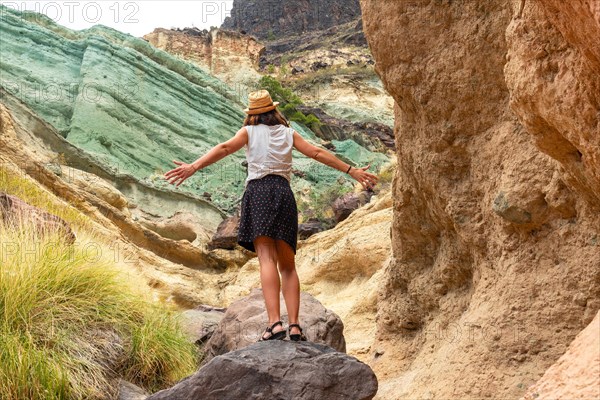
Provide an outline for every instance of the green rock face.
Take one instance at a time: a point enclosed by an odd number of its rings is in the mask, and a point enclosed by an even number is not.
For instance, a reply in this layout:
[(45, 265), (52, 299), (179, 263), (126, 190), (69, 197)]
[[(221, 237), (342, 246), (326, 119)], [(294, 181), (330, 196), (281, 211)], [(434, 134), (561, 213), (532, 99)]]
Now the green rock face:
[[(239, 96), (224, 83), (207, 74), (199, 68), (153, 47), (144, 40), (101, 26), (81, 31), (71, 31), (38, 14), (17, 12), (0, 6), (0, 84), (8, 92), (16, 96), (41, 117), (53, 126), (70, 142), (91, 154), (118, 174), (127, 174), (158, 188), (171, 187), (163, 178), (163, 173), (177, 166), (171, 160), (192, 162), (217, 144), (231, 138), (242, 126), (246, 92)], [(200, 171), (177, 189), (198, 196), (208, 191), (217, 206), (229, 213), (239, 201), (247, 174), (244, 165), (245, 155), (243, 149)], [(335, 183), (342, 173), (321, 164), (318, 182), (310, 182), (312, 173), (304, 178), (292, 177), (292, 187), (312, 186), (319, 191)], [(339, 157), (362, 165), (370, 160), (387, 161), (385, 156), (357, 150), (355, 146), (342, 146)], [(294, 150), (295, 168), (302, 171), (316, 168), (309, 163), (315, 163)], [(298, 132), (314, 143), (315, 137), (308, 129), (294, 125)]]

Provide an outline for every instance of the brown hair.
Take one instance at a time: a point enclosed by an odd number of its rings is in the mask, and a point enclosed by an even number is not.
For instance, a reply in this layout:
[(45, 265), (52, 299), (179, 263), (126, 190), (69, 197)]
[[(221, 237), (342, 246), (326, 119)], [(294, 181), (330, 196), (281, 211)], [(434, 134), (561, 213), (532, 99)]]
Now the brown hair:
[(252, 115), (248, 115), (244, 118), (243, 126), (264, 124), (269, 126), (282, 125), (290, 127), (289, 123), (283, 114), (276, 108), (272, 110), (264, 113)]

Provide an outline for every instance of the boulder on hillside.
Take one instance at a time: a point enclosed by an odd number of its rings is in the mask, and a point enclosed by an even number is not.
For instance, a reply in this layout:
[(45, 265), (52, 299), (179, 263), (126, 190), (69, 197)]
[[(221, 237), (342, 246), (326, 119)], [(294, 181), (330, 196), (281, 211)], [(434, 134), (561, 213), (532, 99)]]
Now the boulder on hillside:
[(351, 399), (355, 400), (372, 399), (378, 391), (378, 381), (370, 367), (357, 359), (323, 344), (308, 342), (276, 341), (258, 342), (241, 349), (214, 358), (193, 375), (184, 379), (171, 388), (160, 391), (151, 396), (147, 400), (170, 400), (217, 399), (221, 400), (258, 399), (312, 399)]
[(359, 193), (350, 192), (343, 195), (335, 200), (332, 206), (334, 213), (336, 222), (340, 222), (346, 219), (352, 212), (370, 201), (370, 199), (374, 192), (367, 190), (365, 190)]
[(69, 224), (61, 218), (55, 215), (49, 213), (29, 204), (17, 197), (0, 191), (0, 221), (3, 221), (7, 226), (17, 227), (22, 224), (30, 225), (40, 233), (45, 234), (49, 234), (57, 231), (61, 232), (64, 239), (68, 244), (73, 244), (76, 238)]
[[(205, 357), (203, 364), (216, 356), (245, 347), (257, 341), (268, 325), (268, 319), (261, 288), (254, 288), (249, 295), (234, 302), (228, 307), (224, 317), (205, 346)], [(341, 352), (346, 352), (346, 345), (343, 333), (343, 323), (338, 315), (327, 309), (311, 295), (305, 292), (301, 292), (300, 303), (299, 321), (304, 333), (309, 341), (326, 344)], [(286, 329), (288, 321), (283, 296), (280, 295), (281, 319)]]
[(323, 221), (315, 218), (311, 218), (305, 222), (298, 225), (298, 238), (302, 240), (306, 239), (314, 234), (325, 230), (328, 228)]
[(240, 219), (240, 216), (236, 214), (223, 220), (219, 225), (212, 239), (208, 244), (209, 251), (216, 248), (233, 249), (237, 246), (238, 231)]

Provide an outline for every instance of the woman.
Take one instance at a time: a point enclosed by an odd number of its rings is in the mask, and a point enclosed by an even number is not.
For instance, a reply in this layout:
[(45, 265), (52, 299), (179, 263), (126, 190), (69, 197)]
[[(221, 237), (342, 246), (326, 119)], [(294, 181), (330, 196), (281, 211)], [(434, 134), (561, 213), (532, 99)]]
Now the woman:
[(278, 102), (273, 102), (268, 91), (260, 90), (249, 94), (249, 107), (244, 110), (247, 116), (242, 127), (233, 138), (214, 147), (205, 155), (190, 164), (174, 161), (179, 166), (165, 174), (170, 183), (178, 186), (197, 171), (245, 147), (248, 164), (248, 174), (242, 199), (238, 237), (238, 245), (257, 253), (260, 266), (260, 277), (269, 323), (259, 341), (265, 340), (282, 339), (287, 335), (280, 319), (280, 279), (277, 266), (281, 275), (281, 286), (288, 313), (290, 339), (295, 341), (306, 340), (298, 321), (300, 296), (300, 287), (295, 265), (298, 219), (296, 204), (290, 185), (293, 146), (303, 154), (340, 171), (347, 173), (363, 185), (364, 189), (373, 188), (378, 178), (365, 170), (370, 167), (353, 168), (330, 153), (307, 142), (293, 129), (277, 108)]

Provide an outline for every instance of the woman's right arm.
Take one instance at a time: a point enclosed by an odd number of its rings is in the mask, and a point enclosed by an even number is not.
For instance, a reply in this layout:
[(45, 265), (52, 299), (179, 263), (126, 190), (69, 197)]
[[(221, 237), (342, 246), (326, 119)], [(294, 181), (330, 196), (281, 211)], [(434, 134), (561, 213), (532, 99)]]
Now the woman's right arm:
[[(299, 133), (294, 130), (293, 136), (294, 146), (298, 151), (306, 156), (311, 158), (333, 168), (345, 173), (348, 169), (349, 165), (338, 158), (333, 154), (326, 150), (313, 145), (305, 140)], [(365, 171), (371, 166), (370, 165), (360, 168), (356, 168), (352, 167), (349, 173), (353, 178), (362, 184), (365, 189), (372, 188), (378, 180), (378, 176)]]

